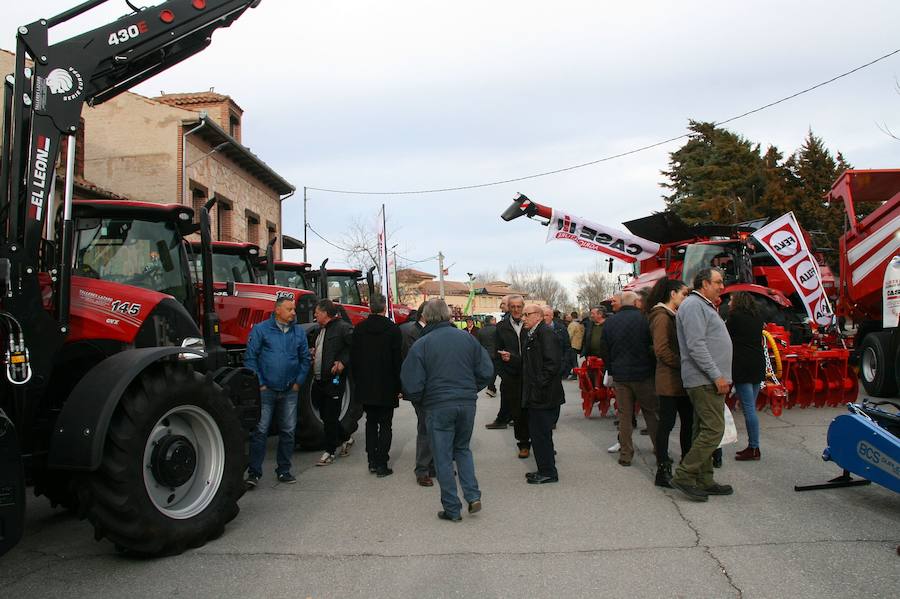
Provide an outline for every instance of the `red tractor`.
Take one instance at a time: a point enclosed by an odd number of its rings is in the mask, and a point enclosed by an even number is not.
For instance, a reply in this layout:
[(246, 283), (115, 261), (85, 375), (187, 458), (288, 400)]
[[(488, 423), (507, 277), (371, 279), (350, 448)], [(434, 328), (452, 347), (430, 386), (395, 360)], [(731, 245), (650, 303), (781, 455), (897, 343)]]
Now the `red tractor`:
[[(207, 47), (216, 28), (228, 26), (259, 0), (170, 0), (58, 43), (49, 44), (49, 30), (105, 3), (91, 0), (57, 16), (18, 28), (15, 73), (6, 80), (0, 183), (0, 326), (7, 333), (0, 390), (0, 555), (12, 548), (23, 535), (26, 480), (34, 483), (35, 492), (77, 511), (94, 525), (96, 538), (108, 538), (120, 549), (143, 555), (172, 554), (216, 538), (237, 514), (245, 460), (243, 423), (257, 419), (259, 382), (250, 370), (228, 366), (220, 335), (211, 269), (204, 269), (200, 288), (192, 284), (184, 237), (197, 231), (191, 208), (123, 202), (73, 202), (75, 138), (83, 103), (100, 104)], [(65, 202), (57, 208), (53, 191), (62, 137), (67, 137)], [(209, 253), (209, 216), (201, 210), (202, 252)]]

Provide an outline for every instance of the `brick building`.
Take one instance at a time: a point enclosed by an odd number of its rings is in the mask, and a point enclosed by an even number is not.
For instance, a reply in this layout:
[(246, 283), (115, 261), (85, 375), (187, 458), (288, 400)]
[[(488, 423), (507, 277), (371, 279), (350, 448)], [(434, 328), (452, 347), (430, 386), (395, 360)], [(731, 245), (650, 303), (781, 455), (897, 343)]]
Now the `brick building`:
[[(242, 143), (242, 108), (228, 96), (210, 91), (197, 93), (167, 94), (151, 99), (128, 91), (94, 108), (85, 106), (82, 112), (82, 126), (77, 134), (76, 171), (76, 198), (94, 198), (127, 199), (160, 203), (181, 203), (197, 209), (210, 198), (218, 200), (211, 212), (213, 240), (247, 241), (264, 246), (274, 234), (282, 239), (282, 201), (293, 194), (295, 188)], [(7, 73), (14, 71), (14, 54), (0, 49), (0, 71)], [(65, 160), (64, 146), (60, 162)], [(276, 250), (280, 257), (280, 242)]]

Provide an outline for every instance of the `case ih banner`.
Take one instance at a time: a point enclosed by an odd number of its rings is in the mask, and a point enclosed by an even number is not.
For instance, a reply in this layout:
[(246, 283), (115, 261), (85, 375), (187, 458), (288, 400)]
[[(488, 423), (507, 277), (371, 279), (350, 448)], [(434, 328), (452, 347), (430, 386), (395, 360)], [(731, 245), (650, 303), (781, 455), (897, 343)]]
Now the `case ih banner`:
[(752, 233), (753, 237), (757, 239), (774, 258), (790, 280), (798, 294), (802, 299), (807, 312), (813, 322), (823, 327), (833, 322), (833, 311), (825, 293), (818, 264), (810, 252), (797, 221), (791, 211)]
[(584, 249), (607, 254), (623, 261), (630, 263), (651, 258), (659, 252), (659, 244), (613, 228), (597, 224), (563, 212), (554, 210), (548, 228), (547, 243), (556, 240), (570, 240)]

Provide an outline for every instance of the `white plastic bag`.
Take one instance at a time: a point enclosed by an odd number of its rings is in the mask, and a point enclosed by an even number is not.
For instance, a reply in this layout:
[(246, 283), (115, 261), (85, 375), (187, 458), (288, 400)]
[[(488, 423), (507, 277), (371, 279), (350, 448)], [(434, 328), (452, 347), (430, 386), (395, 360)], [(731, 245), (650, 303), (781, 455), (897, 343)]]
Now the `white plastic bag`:
[(727, 404), (724, 404), (724, 415), (725, 427), (723, 436), (719, 446), (720, 447), (737, 442), (737, 432), (736, 427), (732, 413)]
[(603, 378), (602, 385), (607, 388), (611, 388), (614, 387), (614, 383), (612, 375), (607, 371), (606, 371)]

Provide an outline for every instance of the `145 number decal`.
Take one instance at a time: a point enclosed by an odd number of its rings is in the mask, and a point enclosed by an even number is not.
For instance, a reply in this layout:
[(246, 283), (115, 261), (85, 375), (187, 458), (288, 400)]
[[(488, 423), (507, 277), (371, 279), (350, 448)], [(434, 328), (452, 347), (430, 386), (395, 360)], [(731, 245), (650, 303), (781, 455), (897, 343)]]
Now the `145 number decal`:
[(111, 304), (111, 311), (132, 315), (137, 315), (141, 312), (142, 305), (138, 303), (124, 302), (120, 300), (114, 300)]
[(149, 30), (146, 21), (141, 21), (136, 24), (130, 26), (119, 30), (110, 34), (108, 40), (108, 45), (112, 46), (127, 42), (132, 39), (136, 38)]

